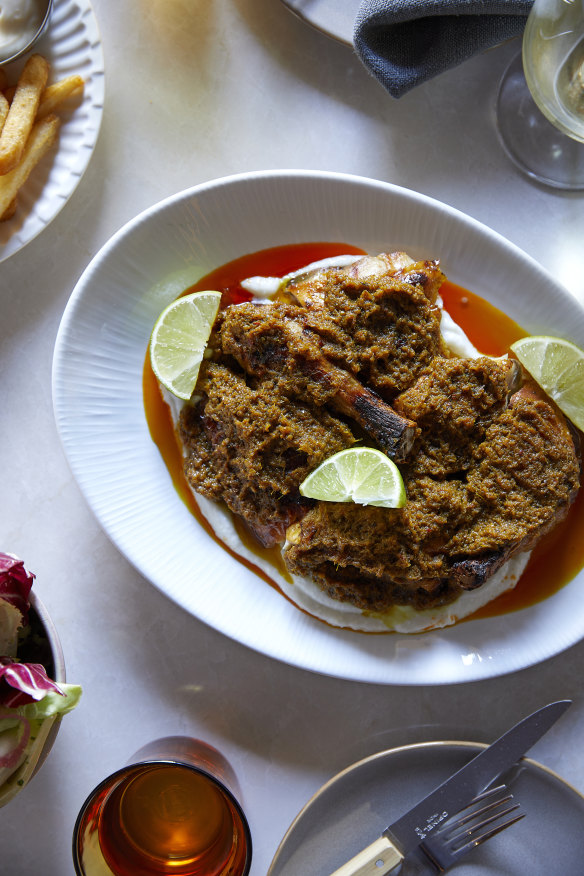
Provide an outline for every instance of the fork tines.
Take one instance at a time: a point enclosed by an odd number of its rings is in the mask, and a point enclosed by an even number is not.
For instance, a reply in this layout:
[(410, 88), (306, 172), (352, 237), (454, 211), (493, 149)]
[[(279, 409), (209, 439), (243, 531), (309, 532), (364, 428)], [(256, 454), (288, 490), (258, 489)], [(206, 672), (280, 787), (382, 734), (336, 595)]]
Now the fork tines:
[(451, 855), (456, 856), (465, 852), (471, 847), (479, 845), (517, 822), (525, 817), (525, 813), (517, 813), (520, 808), (520, 804), (513, 801), (513, 795), (508, 792), (505, 784), (486, 791), (479, 795), (466, 807), (455, 816), (456, 820), (445, 826), (440, 832), (443, 844), (447, 845)]

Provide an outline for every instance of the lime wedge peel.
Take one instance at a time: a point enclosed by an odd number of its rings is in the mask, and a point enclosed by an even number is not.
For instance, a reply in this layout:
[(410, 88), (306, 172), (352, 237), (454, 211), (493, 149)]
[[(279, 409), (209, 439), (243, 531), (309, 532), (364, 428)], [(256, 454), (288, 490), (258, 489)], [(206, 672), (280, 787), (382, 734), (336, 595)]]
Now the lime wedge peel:
[(584, 430), (584, 351), (569, 341), (549, 336), (531, 336), (519, 340), (511, 345), (511, 349), (525, 368), (563, 412), (579, 429)]
[(173, 394), (184, 401), (190, 399), (196, 384), (200, 366), (210, 334), (218, 312), (222, 293), (215, 291), (201, 291), (177, 298), (160, 314), (153, 329), (150, 342), (150, 357), (153, 370), (158, 380)]
[(310, 473), (300, 486), (299, 490), (303, 496), (324, 501), (353, 503), (388, 508), (402, 508), (406, 501), (406, 494), (402, 477), (395, 463), (379, 450), (366, 447), (355, 447), (343, 450), (329, 457)]

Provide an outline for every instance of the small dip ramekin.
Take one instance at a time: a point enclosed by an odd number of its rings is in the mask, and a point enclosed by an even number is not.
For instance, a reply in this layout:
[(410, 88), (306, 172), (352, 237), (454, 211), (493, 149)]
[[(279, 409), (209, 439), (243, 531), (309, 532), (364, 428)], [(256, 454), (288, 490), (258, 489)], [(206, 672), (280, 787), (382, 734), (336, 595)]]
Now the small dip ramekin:
[(44, 33), (47, 28), (52, 13), (53, 5), (53, 0), (46, 0), (46, 10), (42, 21), (38, 29), (30, 41), (19, 49), (11, 54), (6, 56), (2, 55), (2, 51), (0, 48), (0, 65), (4, 65), (16, 60), (31, 51), (37, 42)]

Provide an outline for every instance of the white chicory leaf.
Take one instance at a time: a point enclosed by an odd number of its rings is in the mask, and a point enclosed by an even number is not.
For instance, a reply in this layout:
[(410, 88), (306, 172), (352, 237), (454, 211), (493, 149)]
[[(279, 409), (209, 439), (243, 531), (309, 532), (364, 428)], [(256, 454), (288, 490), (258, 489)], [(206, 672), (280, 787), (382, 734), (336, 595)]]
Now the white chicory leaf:
[(42, 720), (48, 717), (59, 715), (63, 715), (73, 710), (78, 703), (82, 693), (82, 689), (80, 685), (60, 683), (58, 687), (60, 692), (54, 691), (50, 691), (46, 692), (43, 698), (37, 702), (32, 702), (19, 707), (16, 711), (28, 720)]
[(19, 609), (8, 602), (4, 602), (0, 601), (0, 654), (14, 655), (17, 650), (19, 630), (22, 628), (22, 615)]
[(41, 700), (31, 702), (17, 708), (0, 708), (0, 807), (15, 795), (31, 776), (49, 732), (56, 718), (70, 711), (77, 705), (82, 691), (80, 686), (62, 683), (59, 687), (62, 692), (47, 691)]
[(15, 769), (19, 763), (30, 737), (30, 722), (23, 716), (16, 714), (12, 711), (0, 711), (0, 777), (3, 770)]

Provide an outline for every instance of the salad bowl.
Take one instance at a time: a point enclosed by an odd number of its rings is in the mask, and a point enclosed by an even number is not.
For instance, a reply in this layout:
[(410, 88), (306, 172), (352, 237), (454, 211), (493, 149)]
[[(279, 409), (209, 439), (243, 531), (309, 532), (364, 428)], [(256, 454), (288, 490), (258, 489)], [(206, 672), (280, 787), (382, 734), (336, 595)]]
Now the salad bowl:
[[(9, 803), (36, 775), (48, 756), (55, 742), (63, 715), (76, 705), (81, 693), (80, 686), (67, 684), (63, 651), (56, 628), (44, 604), (35, 593), (25, 591), (33, 578), (12, 555), (1, 554), (3, 567), (0, 577), (0, 650), (4, 656), (0, 656), (0, 752), (0, 808)], [(17, 584), (24, 585), (24, 590), (14, 586), (14, 578), (6, 568), (7, 556), (21, 573)], [(10, 634), (16, 624), (14, 618), (7, 620), (17, 610), (22, 611), (22, 616), (16, 627), (18, 636), (16, 647), (10, 643)]]

